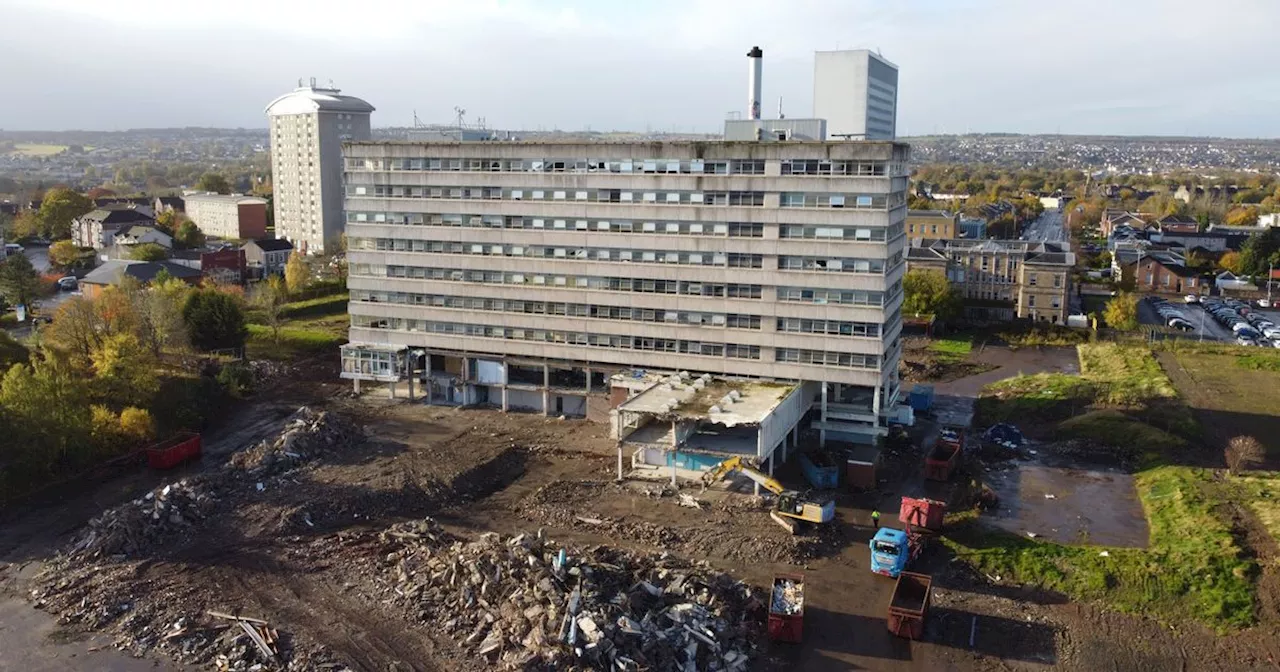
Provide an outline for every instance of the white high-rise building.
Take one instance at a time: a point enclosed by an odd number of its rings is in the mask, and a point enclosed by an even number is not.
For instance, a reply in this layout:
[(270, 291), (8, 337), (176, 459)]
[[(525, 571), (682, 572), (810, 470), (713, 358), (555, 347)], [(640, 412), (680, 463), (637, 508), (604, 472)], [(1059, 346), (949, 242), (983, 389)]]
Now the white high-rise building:
[(370, 114), (375, 108), (364, 100), (340, 94), (339, 89), (318, 87), (313, 77), (309, 86), (300, 86), (290, 93), (276, 99), (267, 106), (271, 147), (276, 237), (289, 240), (298, 251), (311, 254), (324, 254), (336, 250), (343, 230), (343, 142), (369, 140), (371, 136)]
[(834, 138), (877, 140), (894, 140), (896, 136), (896, 122), (898, 75), (898, 67), (872, 51), (864, 50), (824, 51), (815, 52), (814, 78), (814, 118), (826, 119), (828, 136)]

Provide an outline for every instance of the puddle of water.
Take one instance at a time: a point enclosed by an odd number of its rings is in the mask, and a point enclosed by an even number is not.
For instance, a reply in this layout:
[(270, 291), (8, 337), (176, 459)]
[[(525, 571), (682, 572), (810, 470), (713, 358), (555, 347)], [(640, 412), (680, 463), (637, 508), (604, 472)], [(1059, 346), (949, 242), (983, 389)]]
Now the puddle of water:
[[(25, 672), (136, 672), (172, 671), (180, 669), (165, 662), (135, 658), (112, 648), (108, 637), (98, 635), (79, 641), (65, 642), (58, 637), (58, 628), (52, 616), (31, 607), (28, 603), (16, 598), (0, 599), (0, 670), (21, 670)], [(99, 651), (88, 651), (98, 647), (104, 647)]]
[(1149, 531), (1132, 476), (1124, 473), (1049, 467), (1035, 464), (1022, 464), (1005, 470), (988, 474), (987, 481), (1000, 497), (1000, 507), (995, 513), (984, 518), (996, 526), (1019, 535), (1034, 532), (1037, 536), (1061, 543), (1142, 548), (1148, 544)]

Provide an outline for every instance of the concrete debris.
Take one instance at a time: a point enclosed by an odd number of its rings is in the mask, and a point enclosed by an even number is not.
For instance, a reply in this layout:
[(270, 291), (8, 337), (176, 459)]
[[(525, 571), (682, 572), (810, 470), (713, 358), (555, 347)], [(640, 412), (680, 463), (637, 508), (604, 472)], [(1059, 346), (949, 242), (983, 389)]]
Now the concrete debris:
[(86, 528), (68, 550), (69, 555), (93, 557), (101, 555), (133, 555), (150, 546), (192, 531), (192, 527), (210, 514), (217, 500), (203, 478), (195, 478), (159, 487), (140, 498), (108, 510), (90, 520)]
[(702, 503), (691, 495), (683, 493), (678, 494), (679, 506), (701, 510), (703, 507)]
[[(339, 416), (302, 407), (287, 419), (279, 435), (235, 455), (226, 466), (152, 490), (141, 497), (112, 508), (93, 518), (60, 555), (50, 560), (32, 582), (36, 587), (28, 596), (35, 606), (56, 615), (60, 624), (115, 632), (115, 646), (140, 658), (153, 650), (163, 652), (181, 663), (231, 671), (345, 669), (321, 649), (296, 650), (293, 639), (257, 619), (229, 615), (222, 611), (202, 612), (202, 605), (160, 589), (139, 590), (140, 576), (152, 581), (147, 572), (156, 560), (181, 551), (212, 528), (211, 522), (234, 517), (235, 507), (278, 490), (278, 486), (290, 482), (286, 472), (328, 450), (356, 445), (364, 438), (361, 429)], [(315, 527), (309, 512), (299, 507), (281, 514), (292, 527)]]
[(803, 584), (789, 579), (780, 581), (773, 586), (771, 613), (787, 615), (794, 615), (802, 613), (804, 601), (803, 590)]
[(337, 415), (324, 411), (315, 411), (303, 405), (286, 420), (283, 430), (273, 441), (264, 440), (254, 447), (236, 453), (230, 460), (230, 465), (244, 471), (251, 476), (260, 479), (282, 473), (312, 459), (322, 452), (335, 446), (348, 444), (360, 438), (362, 433), (358, 427)]
[(387, 546), (382, 569), (389, 579), (387, 598), (403, 605), (420, 622), (442, 628), (461, 648), (493, 669), (699, 670), (744, 671), (754, 654), (762, 601), (749, 586), (710, 569), (703, 563), (693, 564), (665, 554), (642, 554), (601, 546), (578, 550), (562, 548), (537, 533), (506, 537), (489, 532), (472, 541), (454, 539), (429, 519), (395, 525), (379, 535)]

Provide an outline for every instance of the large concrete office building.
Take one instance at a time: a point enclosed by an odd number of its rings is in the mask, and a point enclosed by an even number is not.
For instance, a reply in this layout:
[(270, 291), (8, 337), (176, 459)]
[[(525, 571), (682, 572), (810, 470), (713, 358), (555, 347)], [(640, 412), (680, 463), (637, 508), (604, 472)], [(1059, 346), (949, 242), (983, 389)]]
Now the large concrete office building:
[(881, 431), (883, 412), (897, 399), (909, 146), (891, 142), (578, 142), (352, 142), (344, 148), (352, 347), (344, 348), (344, 377), (394, 382), (400, 374), (385, 352), (414, 352), (435, 400), (584, 416), (593, 394), (606, 396), (619, 371), (653, 370), (802, 383), (818, 429), (867, 440)]
[(898, 67), (876, 53), (865, 50), (821, 51), (815, 52), (814, 79), (814, 117), (827, 120), (827, 132), (830, 137), (873, 140), (892, 140), (896, 138)]
[(310, 83), (272, 101), (267, 108), (271, 145), (276, 237), (288, 239), (301, 253), (324, 254), (336, 250), (343, 230), (342, 142), (367, 140), (371, 137), (370, 114), (375, 108), (361, 99), (340, 94), (340, 89), (317, 87), (314, 77)]

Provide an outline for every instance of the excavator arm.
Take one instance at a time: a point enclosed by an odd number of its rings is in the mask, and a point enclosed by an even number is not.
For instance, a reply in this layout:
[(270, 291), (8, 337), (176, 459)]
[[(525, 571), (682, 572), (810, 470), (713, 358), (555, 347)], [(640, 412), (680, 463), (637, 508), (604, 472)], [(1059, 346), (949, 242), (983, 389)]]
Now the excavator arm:
[(745, 462), (742, 457), (732, 457), (718, 464), (701, 477), (705, 487), (722, 479), (734, 471), (738, 471), (762, 487), (775, 494), (780, 494), (785, 491), (784, 486), (777, 480), (757, 470)]

